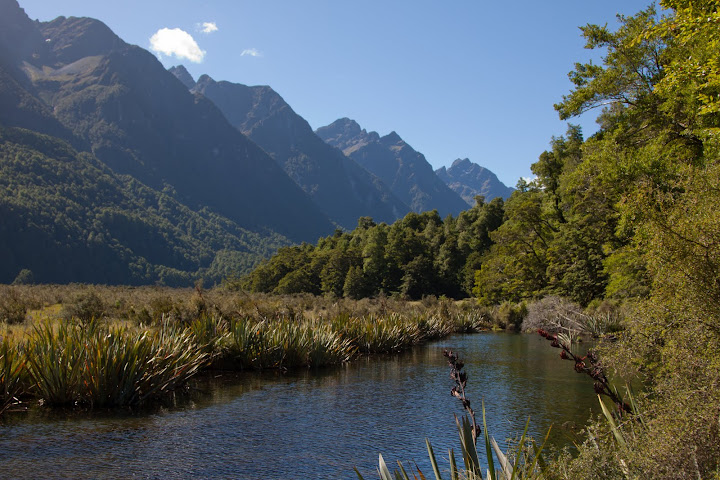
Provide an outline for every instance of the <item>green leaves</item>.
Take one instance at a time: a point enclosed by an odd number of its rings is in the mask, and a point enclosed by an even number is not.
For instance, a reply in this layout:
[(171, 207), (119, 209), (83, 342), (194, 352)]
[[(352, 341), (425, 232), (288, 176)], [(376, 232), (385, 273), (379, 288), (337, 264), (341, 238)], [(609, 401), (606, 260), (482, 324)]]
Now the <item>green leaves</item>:
[(207, 357), (194, 342), (189, 332), (165, 329), (158, 332), (141, 331), (133, 332), (120, 328), (108, 328), (94, 321), (82, 326), (69, 322), (62, 322), (57, 328), (48, 322), (38, 325), (26, 345), (28, 374), (32, 391), (47, 403), (53, 405), (123, 406), (140, 404), (161, 395), (182, 385), (205, 365)]

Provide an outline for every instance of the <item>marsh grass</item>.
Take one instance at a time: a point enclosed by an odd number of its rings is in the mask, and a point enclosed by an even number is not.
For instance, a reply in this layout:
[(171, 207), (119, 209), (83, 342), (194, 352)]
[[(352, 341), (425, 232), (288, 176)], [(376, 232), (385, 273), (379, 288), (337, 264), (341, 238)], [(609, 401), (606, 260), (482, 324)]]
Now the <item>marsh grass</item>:
[(2, 337), (6, 349), (0, 360), (4, 373), (3, 402), (12, 401), (21, 393), (41, 400), (46, 405), (104, 407), (144, 404), (152, 401), (181, 386), (201, 369), (259, 370), (274, 369), (320, 368), (345, 363), (360, 355), (397, 353), (427, 341), (444, 337), (455, 332), (472, 332), (489, 328), (486, 317), (469, 302), (455, 302), (442, 298), (424, 302), (409, 302), (386, 297), (356, 301), (307, 295), (277, 296), (232, 292), (222, 289), (172, 289), (161, 287), (115, 287), (72, 285), (21, 285), (0, 289), (0, 301), (19, 303), (25, 310), (22, 320), (11, 324), (4, 322)]
[(155, 331), (133, 331), (120, 327), (108, 327), (95, 320), (87, 324), (65, 321), (57, 325), (46, 323), (35, 326), (34, 332), (24, 346), (30, 382), (29, 390), (48, 404), (60, 406), (77, 405), (102, 406), (117, 406), (138, 405), (182, 385), (204, 365), (208, 356), (194, 341), (189, 331), (166, 328)]

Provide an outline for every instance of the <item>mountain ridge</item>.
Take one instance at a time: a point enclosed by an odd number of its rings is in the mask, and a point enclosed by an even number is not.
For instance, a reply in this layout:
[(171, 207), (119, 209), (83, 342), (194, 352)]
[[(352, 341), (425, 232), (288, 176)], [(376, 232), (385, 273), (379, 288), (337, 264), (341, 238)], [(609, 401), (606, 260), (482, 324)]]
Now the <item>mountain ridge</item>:
[[(313, 241), (332, 232), (335, 226), (261, 148), (230, 125), (216, 106), (203, 96), (193, 94), (148, 51), (120, 40), (103, 22), (85, 17), (59, 17), (49, 22), (31, 21), (15, 0), (0, 0), (0, 168), (4, 173), (0, 204), (3, 214), (2, 228), (25, 232), (25, 236), (6, 234), (2, 240), (7, 259), (0, 268), (0, 282), (11, 282), (18, 269), (33, 266), (35, 280), (43, 282), (163, 283), (188, 285), (202, 276), (218, 282), (226, 274), (246, 272), (281, 246), (300, 241)], [(108, 191), (92, 189), (95, 184), (105, 185)]]
[(215, 103), (232, 125), (263, 148), (304, 191), (310, 196), (321, 211), (344, 228), (353, 229), (360, 217), (369, 216), (380, 222), (392, 223), (410, 210), (381, 180), (317, 136), (306, 120), (296, 113), (278, 93), (268, 86), (250, 86), (224, 81), (216, 81), (207, 75), (201, 75), (191, 91), (203, 95)]
[(436, 176), (430, 164), (421, 153), (416, 151), (394, 131), (382, 137), (376, 132), (368, 132), (360, 127), (354, 120), (342, 118), (329, 125), (316, 129), (318, 136), (331, 145), (341, 149), (345, 154), (386, 183), (394, 194), (409, 206), (416, 213), (437, 209), (441, 216), (451, 214), (456, 216), (462, 211), (467, 209), (467, 205), (463, 199)]

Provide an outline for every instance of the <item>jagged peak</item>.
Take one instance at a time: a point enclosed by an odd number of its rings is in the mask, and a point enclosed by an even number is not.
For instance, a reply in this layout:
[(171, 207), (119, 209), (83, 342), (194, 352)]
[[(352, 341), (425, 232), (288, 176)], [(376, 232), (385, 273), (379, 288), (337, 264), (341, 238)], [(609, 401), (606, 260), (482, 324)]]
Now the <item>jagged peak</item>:
[(398, 143), (403, 142), (402, 138), (394, 131), (392, 131), (387, 135), (385, 136), (380, 139), (383, 143)]
[(472, 162), (467, 158), (461, 159), (459, 158), (452, 162), (451, 168), (455, 167), (464, 166), (468, 166), (472, 165)]
[(168, 71), (181, 81), (188, 89), (192, 89), (196, 84), (196, 83), (192, 76), (182, 64), (168, 68)]
[(361, 126), (354, 120), (347, 117), (343, 117), (331, 123), (328, 127), (344, 127), (353, 129), (362, 130)]
[(198, 79), (196, 83), (198, 85), (206, 85), (216, 83), (214, 79), (212, 79), (209, 75), (205, 74), (202, 74)]

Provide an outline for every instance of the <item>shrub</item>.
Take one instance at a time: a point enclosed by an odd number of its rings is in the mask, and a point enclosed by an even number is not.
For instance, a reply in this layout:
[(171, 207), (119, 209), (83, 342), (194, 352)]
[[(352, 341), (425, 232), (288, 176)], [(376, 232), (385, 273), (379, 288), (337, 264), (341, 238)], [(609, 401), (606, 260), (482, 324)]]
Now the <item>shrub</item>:
[(100, 319), (104, 317), (106, 309), (103, 301), (96, 291), (90, 291), (76, 296), (72, 302), (64, 306), (62, 316), (66, 319), (70, 319), (74, 318), (79, 320), (84, 323), (87, 323), (94, 319)]
[(527, 315), (522, 323), (521, 327), (523, 331), (535, 331), (541, 329), (553, 333), (572, 331), (582, 331), (582, 308), (577, 304), (571, 301), (558, 296), (547, 296), (540, 300), (531, 303), (527, 308)]
[(25, 302), (15, 288), (11, 287), (4, 287), (0, 292), (0, 321), (10, 324), (16, 324), (24, 322), (26, 317), (27, 309)]
[(514, 303), (506, 301), (499, 306), (495, 317), (497, 323), (501, 328), (512, 329), (519, 329), (528, 312), (527, 308), (524, 302), (520, 303)]

